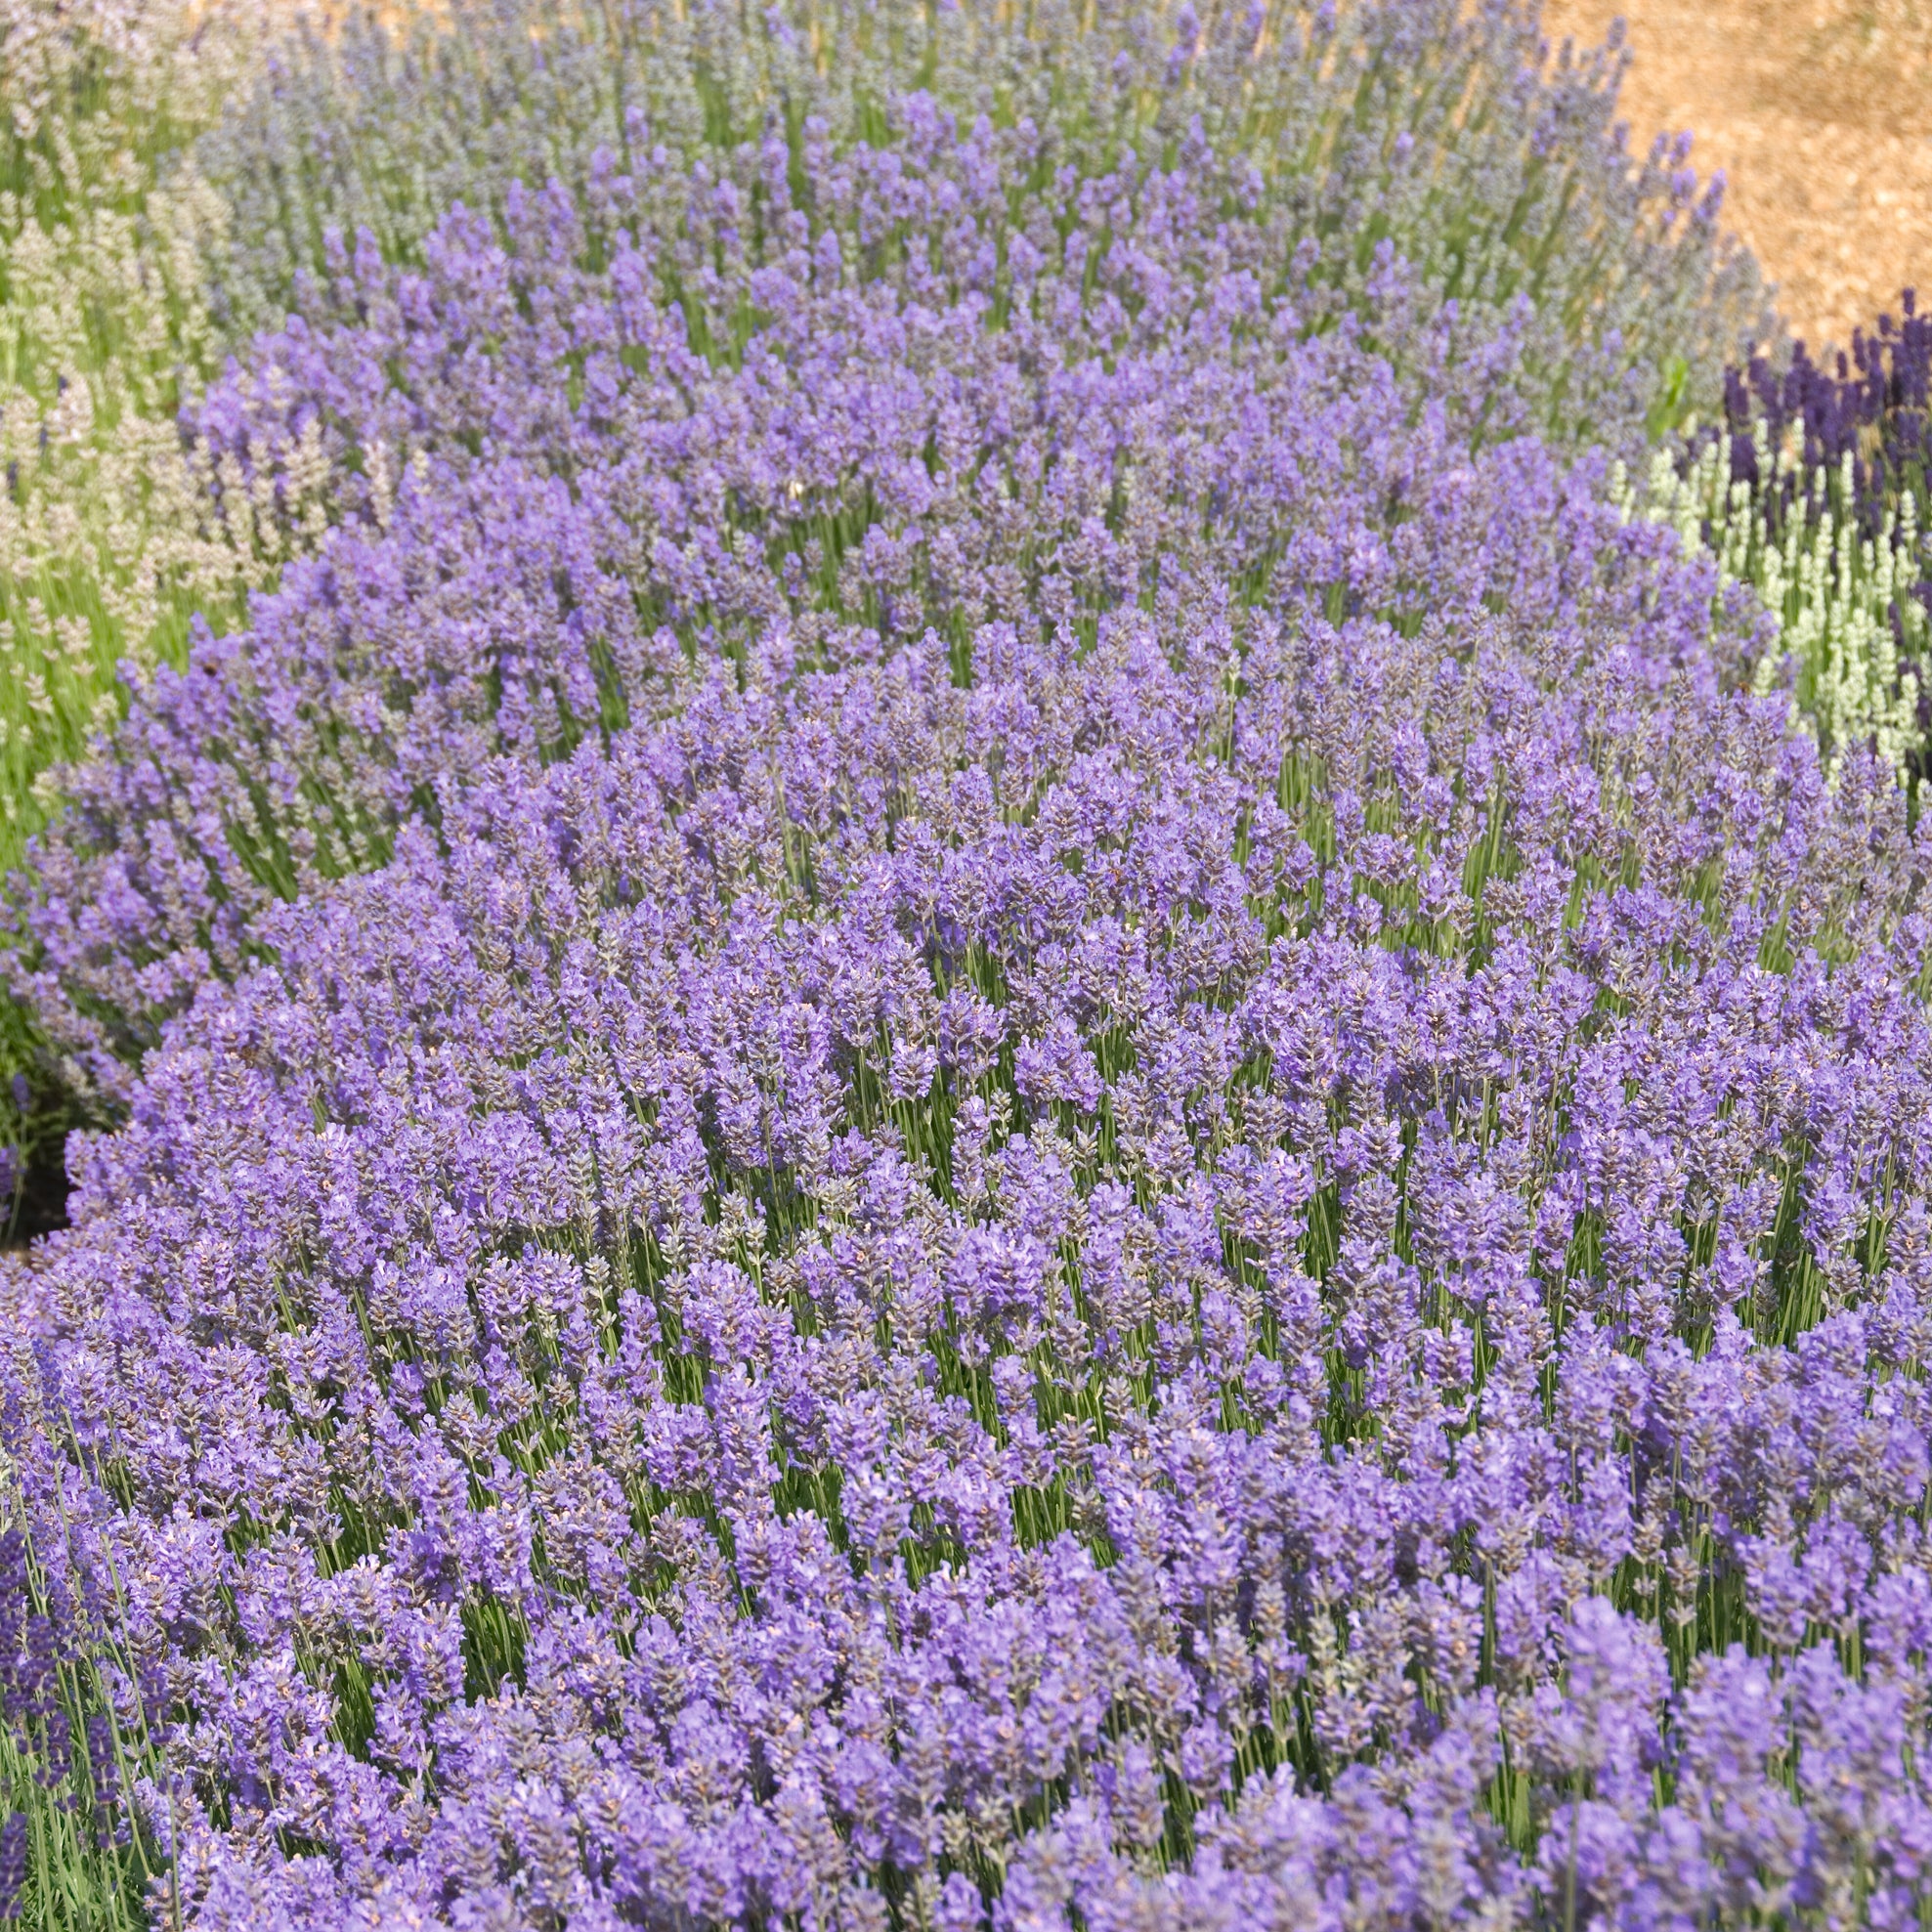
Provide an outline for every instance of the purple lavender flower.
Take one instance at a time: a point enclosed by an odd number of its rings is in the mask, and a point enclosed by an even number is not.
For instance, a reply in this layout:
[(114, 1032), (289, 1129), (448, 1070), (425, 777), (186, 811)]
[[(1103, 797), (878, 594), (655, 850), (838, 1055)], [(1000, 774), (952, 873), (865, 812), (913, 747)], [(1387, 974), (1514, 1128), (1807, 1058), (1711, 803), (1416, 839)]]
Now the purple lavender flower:
[(27, 1821), (23, 1813), (12, 1811), (0, 1826), (0, 1919), (17, 1920), (22, 1912), (27, 1874)]
[[(463, 26), (442, 82), (503, 150), (445, 150), (437, 181), (486, 183), (473, 213), (380, 197), (333, 150), (318, 165), (364, 232), (236, 267), (235, 301), (296, 297), (189, 425), (281, 541), (320, 437), (339, 529), (234, 638), (203, 637), (88, 763), (25, 890), (20, 982), (116, 1127), (73, 1140), (73, 1227), (0, 1275), (0, 1447), (37, 1582), (0, 1628), (7, 1706), (124, 1828), (163, 1835), (185, 1924), (1115, 1925), (1900, 1922), (1927, 1882), (1932, 1036), (1924, 1002), (1931, 844), (1886, 765), (1854, 748), (1831, 773), (1758, 676), (1764, 626), (1704, 562), (1605, 501), (1606, 457), (1532, 435), (1557, 393), (1625, 428), (1647, 405), (1610, 338), (1561, 353), (1504, 236), (1475, 236), (1464, 271), (1357, 243), (1359, 195), (1422, 210), (1440, 133), (1406, 77), (1445, 45), (1508, 123), (1478, 205), (1598, 121), (1602, 72), (1484, 66), (1522, 23), (1418, 4), (1339, 20), (1133, 16), (1077, 42), (1091, 127), (1049, 116), (1039, 49), (1009, 47), (998, 114), (961, 111), (978, 15), (935, 27), (930, 89), (878, 23), (838, 25), (828, 80), (794, 22), (624, 15), (668, 36), (637, 102), (613, 95), (578, 37), (523, 44), (511, 68), (600, 161), (529, 186), (543, 128), (477, 94)], [(1336, 150), (1327, 187), (1261, 177), (1213, 107), (1241, 98)], [(1710, 241), (1682, 152), (1659, 149), (1639, 185)], [(278, 126), (337, 113), (322, 49)], [(1312, 72), (1364, 103), (1351, 132), (1291, 78)], [(352, 38), (374, 101), (394, 82), (380, 42)]]
[[(16, 1295), (8, 1452), (40, 1485), (33, 1532), (100, 1589), (115, 1644), (167, 1678), (163, 1752), (186, 1793), (176, 1871), (198, 1919), (473, 1911), (863, 1915), (881, 1892), (1027, 1922), (1318, 1895), (1390, 1923), (1479, 1910), (1739, 1911), (1916, 1883), (1920, 1699), (1910, 1604), (1931, 1420), (1913, 1376), (1925, 1245), (1896, 1204), (1926, 1179), (1917, 843), (1882, 772), (1825, 789), (1811, 751), (1685, 628), (1702, 583), (1559, 494), (1601, 548), (1541, 610), (1482, 614), (1488, 548), (1460, 631), (1247, 611), (1204, 587), (1102, 618), (1088, 648), (1041, 623), (982, 628), (965, 687), (940, 637), (804, 672), (788, 630), (686, 683), (678, 708), (537, 768), (509, 753), (449, 788), (437, 834), (405, 825), (388, 867), (260, 914), (260, 957), (177, 1018), (132, 1088), (128, 1127), (80, 1148), (75, 1226)], [(1722, 1226), (1759, 1258), (1737, 1296), (1715, 1300), (1701, 1261)], [(1780, 1783), (1788, 1722), (1821, 1743)], [(1875, 1662), (1863, 1677), (1821, 1659), (1855, 1639)], [(265, 1827), (285, 1817), (313, 1850), (291, 1861)]]

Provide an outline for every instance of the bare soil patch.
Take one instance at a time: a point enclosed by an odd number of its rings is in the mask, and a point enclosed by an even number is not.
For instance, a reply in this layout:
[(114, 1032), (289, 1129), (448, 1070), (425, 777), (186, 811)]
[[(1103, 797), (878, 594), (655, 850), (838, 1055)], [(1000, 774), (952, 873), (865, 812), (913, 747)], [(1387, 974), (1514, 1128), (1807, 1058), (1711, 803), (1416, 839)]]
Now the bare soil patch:
[(1634, 59), (1622, 97), (1634, 148), (1661, 132), (1694, 131), (1693, 162), (1702, 174), (1727, 171), (1727, 222), (1758, 255), (1793, 333), (1813, 344), (1849, 342), (1852, 330), (1896, 308), (1902, 286), (1916, 284), (1932, 308), (1932, 0), (1550, 0), (1544, 15), (1550, 40), (1598, 44), (1618, 13), (1626, 17)]

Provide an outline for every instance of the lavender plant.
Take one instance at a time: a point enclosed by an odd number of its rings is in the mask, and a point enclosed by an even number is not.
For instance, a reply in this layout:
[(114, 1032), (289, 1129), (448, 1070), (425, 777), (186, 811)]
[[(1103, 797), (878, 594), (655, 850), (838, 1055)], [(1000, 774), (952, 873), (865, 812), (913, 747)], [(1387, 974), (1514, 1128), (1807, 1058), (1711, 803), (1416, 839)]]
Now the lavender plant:
[[(1931, 716), (1924, 694), (1928, 617), (1926, 533), (1926, 411), (1932, 334), (1908, 289), (1900, 322), (1885, 315), (1873, 336), (1859, 333), (1829, 374), (1799, 344), (1781, 367), (1762, 356), (1729, 374), (1724, 427), (1693, 436), (1688, 449), (1659, 448), (1641, 503), (1644, 514), (1678, 528), (1683, 542), (1703, 544), (1719, 559), (1721, 579), (1750, 582), (1780, 625), (1798, 708), (1831, 759), (1851, 745), (1871, 744), (1914, 785), (1922, 774)], [(1619, 499), (1635, 513), (1641, 498), (1624, 478)], [(1767, 654), (1762, 666), (1768, 677), (1777, 671), (1778, 654)]]
[[(184, 653), (189, 613), (201, 609), (232, 620), (266, 564), (215, 516), (205, 479), (183, 448), (175, 411), (196, 381), (218, 368), (222, 341), (206, 308), (207, 267), (229, 219), (218, 194), (177, 152), (243, 82), (258, 28), (251, 8), (119, 0), (9, 0), (0, 9), (0, 874), (11, 870), (53, 804), (52, 772), (118, 713), (123, 664), (143, 668)], [(12, 1222), (21, 1147), (31, 1148), (59, 1100), (22, 1084), (37, 1073), (28, 1015), (0, 1000), (0, 1142), (6, 1145), (0, 1218)]]
[[(504, 193), (500, 228), (460, 211), (438, 225), (418, 269), (390, 266), (373, 236), (329, 251), (330, 279), (197, 411), (196, 434), (242, 524), (271, 527), (278, 553), (299, 546), (319, 517), (358, 527), (234, 643), (206, 645), (183, 679), (161, 674), (105, 759), (71, 781), (76, 807), (40, 853), (26, 984), (79, 1084), (111, 1104), (162, 1023), (209, 974), (235, 971), (265, 904), (386, 857), (393, 827), (479, 758), (511, 745), (536, 761), (664, 698), (671, 659), (734, 653), (782, 617), (811, 651), (827, 623), (865, 624), (886, 648), (937, 625), (958, 648), (989, 618), (1079, 625), (1152, 594), (1164, 568), (1212, 572), (1254, 600), (1315, 580), (1340, 614), (1367, 594), (1414, 618), (1443, 589), (1400, 561), (1358, 582), (1350, 556), (1374, 554), (1439, 489), (1453, 498), (1473, 452), (1519, 438), (1537, 421), (1531, 370), (1542, 324), (1528, 302), (1474, 326), (1382, 241), (1365, 291), (1373, 320), (1329, 310), (1310, 263), (1282, 282), (1278, 221), (1238, 215), (1253, 163), (1193, 132), (1166, 168), (1126, 155), (1082, 187), (1042, 126), (963, 128), (923, 93), (892, 107), (893, 147), (847, 156), (808, 118), (801, 161), (776, 132), (760, 148), (755, 195), (660, 146), (630, 175), (602, 164), (589, 212), (562, 185)], [(497, 588), (506, 551), (520, 556), (514, 592)]]
[(1852, 755), (1829, 787), (1811, 744), (1706, 645), (1711, 577), (1574, 483), (1534, 505), (1532, 471), (1510, 500), (1548, 551), (1468, 565), (1469, 605), (1416, 627), (1242, 603), (1201, 578), (1074, 634), (996, 622), (975, 632), (968, 688), (937, 635), (806, 672), (786, 630), (695, 674), (673, 715), (584, 743), (538, 777), (511, 758), (400, 837), (392, 864), (266, 914), (273, 960), (206, 988), (145, 1065), (126, 1131), (85, 1144), (74, 1229), (13, 1280), (4, 1428), (36, 1546), (86, 1645), (156, 1678), (179, 1910), (193, 1924), (423, 1922), (953, 1925), (1911, 1922), (1926, 1888), (1926, 1145), (1925, 847), (1886, 768)]
[(1116, 1927), (1924, 1923), (1929, 1810), (1927, 863), (1881, 724), (1796, 731), (1751, 571), (1639, 515), (1604, 454), (1696, 403), (1741, 309), (1678, 154), (1631, 184), (1607, 138), (1607, 67), (1540, 75), (1518, 15), (1393, 5), (1331, 16), (877, 17), (499, 13), (396, 49), (366, 28), (308, 46), (195, 161), (236, 197), (213, 313), (277, 323), (187, 417), (213, 518), (288, 572), (239, 629), (158, 670), (84, 765), (23, 888), (15, 983), (118, 1132), (75, 1138), (73, 1227), (0, 1274), (0, 1514), (7, 1525), (0, 1886), (76, 1923), (146, 1901), (168, 1925)]
[[(235, 327), (275, 327), (310, 279), (329, 279), (329, 233), (368, 234), (386, 261), (410, 262), (454, 204), (502, 221), (511, 190), (561, 182), (590, 214), (613, 175), (653, 181), (646, 221), (676, 262), (672, 283), (708, 349), (731, 352), (757, 298), (720, 287), (681, 244), (716, 228), (727, 262), (781, 265), (798, 213), (812, 240), (835, 229), (859, 273), (894, 275), (932, 230), (896, 186), (898, 148), (935, 113), (956, 118), (1014, 203), (982, 179), (936, 212), (937, 236), (964, 218), (976, 224), (995, 322), (1011, 298), (1008, 232), (1053, 255), (1056, 241), (1024, 219), (1031, 203), (1064, 235), (1072, 197), (1106, 214), (1212, 151), (1219, 218), (1262, 230), (1272, 281), (1289, 275), (1326, 294), (1305, 326), (1368, 299), (1377, 245), (1392, 240), (1433, 301), (1495, 322), (1530, 304), (1520, 381), (1540, 421), (1561, 438), (1613, 440), (1719, 404), (1722, 366), (1769, 323), (1753, 263), (1717, 236), (1715, 192), (1701, 193), (1679, 142), (1633, 166), (1613, 118), (1619, 49), (1551, 61), (1533, 7), (1493, 0), (1472, 11), (1443, 0), (1356, 0), (1349, 6), (1181, 6), (883, 9), (797, 2), (751, 17), (737, 8), (494, 0), (396, 34), (372, 18), (279, 51), (249, 102), (201, 143), (197, 161), (236, 210), (217, 301)], [(1088, 259), (1105, 274), (1111, 236), (1099, 232)], [(854, 221), (853, 186), (878, 213)]]
[[(1344, 10), (1198, 17), (1188, 8), (1086, 21), (1042, 10), (1020, 26), (974, 8), (924, 19), (813, 9), (749, 25), (727, 11), (663, 19), (655, 8), (513, 4), (292, 40), (238, 31), (241, 16), (98, 6), (78, 17), (23, 0), (6, 37), (17, 69), (15, 306), (10, 597), (22, 658), (0, 849), (39, 822), (59, 787), (44, 767), (113, 714), (117, 661), (178, 662), (192, 611), (228, 622), (343, 514), (383, 520), (408, 459), (537, 430), (527, 404), (501, 408), (510, 381), (542, 387), (544, 429), (580, 399), (586, 331), (563, 291), (623, 315), (634, 303), (608, 271), (650, 279), (702, 360), (735, 365), (766, 315), (767, 283), (834, 277), (999, 327), (1046, 290), (1095, 311), (1084, 331), (1039, 315), (1068, 354), (1112, 354), (1120, 337), (1169, 328), (1163, 278), (1181, 275), (1183, 309), (1220, 271), (1211, 231), (1254, 273), (1269, 324), (1317, 331), (1364, 316), (1397, 367), (1416, 378), (1448, 332), (1502, 404), (1483, 433), (1509, 435), (1526, 416), (1565, 436), (1621, 437), (1689, 407), (1758, 316), (1749, 261), (1725, 254), (1680, 150), (1630, 170), (1610, 125), (1615, 60), (1546, 64), (1531, 14), (1387, 0)], [(295, 307), (307, 335), (271, 337), (176, 451), (171, 409), (235, 338)], [(549, 316), (523, 365), (501, 360), (487, 230), (463, 230), (464, 200), (507, 242), (515, 301)], [(454, 246), (482, 302), (425, 331), (385, 262), (438, 272)], [(813, 539), (835, 573), (871, 520), (843, 507)], [(31, 1060), (23, 1011), (9, 1005), (5, 1074)], [(1392, 245), (1411, 283), (1393, 319), (1387, 302)], [(431, 391), (455, 375), (469, 392), (449, 419)], [(189, 157), (171, 150), (226, 107)], [(546, 462), (574, 463), (537, 429)]]

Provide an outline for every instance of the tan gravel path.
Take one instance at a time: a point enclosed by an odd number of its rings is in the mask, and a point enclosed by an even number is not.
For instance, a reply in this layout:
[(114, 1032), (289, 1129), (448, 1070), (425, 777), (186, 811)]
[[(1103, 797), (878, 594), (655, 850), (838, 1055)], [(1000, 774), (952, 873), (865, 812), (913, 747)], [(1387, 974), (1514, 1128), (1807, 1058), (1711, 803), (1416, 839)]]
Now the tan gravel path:
[(1848, 341), (1852, 328), (1896, 306), (1900, 287), (1915, 281), (1932, 309), (1932, 0), (1548, 0), (1545, 18), (1553, 39), (1567, 33), (1595, 43), (1619, 11), (1627, 18), (1635, 61), (1623, 95), (1635, 142), (1664, 129), (1695, 131), (1694, 164), (1728, 171), (1728, 217), (1781, 288), (1780, 305), (1797, 333), (1813, 341)]

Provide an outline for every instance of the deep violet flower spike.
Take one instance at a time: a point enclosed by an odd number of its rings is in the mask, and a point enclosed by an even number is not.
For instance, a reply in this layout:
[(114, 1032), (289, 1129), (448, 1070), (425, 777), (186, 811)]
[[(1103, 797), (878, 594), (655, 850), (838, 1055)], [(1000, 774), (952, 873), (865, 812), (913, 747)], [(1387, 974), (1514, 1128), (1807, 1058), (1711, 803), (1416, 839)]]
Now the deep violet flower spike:
[(0, 1920), (17, 1921), (23, 1911), (27, 1872), (27, 1820), (23, 1813), (12, 1811), (0, 1826)]

